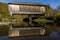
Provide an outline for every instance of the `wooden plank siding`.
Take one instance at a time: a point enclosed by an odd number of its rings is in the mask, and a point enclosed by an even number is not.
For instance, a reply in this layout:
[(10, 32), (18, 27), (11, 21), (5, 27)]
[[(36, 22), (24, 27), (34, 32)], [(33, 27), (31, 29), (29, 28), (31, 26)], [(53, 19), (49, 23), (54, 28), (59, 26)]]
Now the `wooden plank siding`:
[(38, 6), (32, 6), (20, 5), (20, 11), (23, 12), (42, 12), (40, 10), (42, 9)]
[[(19, 12), (17, 11), (22, 12), (45, 12), (45, 8), (42, 6), (32, 6), (20, 5), (10, 5), (9, 8), (10, 11), (13, 12)], [(43, 8), (42, 9), (42, 7), (43, 7)]]
[[(41, 14), (42, 12), (42, 15), (45, 11), (45, 6), (38, 6), (26, 5), (19, 5), (9, 4), (9, 10), (11, 13), (11, 14), (15, 13), (19, 13), (20, 15), (21, 11), (23, 15), (25, 13), (26, 14)], [(32, 13), (30, 13), (30, 12), (31, 12)], [(35, 12), (36, 13), (34, 13), (34, 12)]]

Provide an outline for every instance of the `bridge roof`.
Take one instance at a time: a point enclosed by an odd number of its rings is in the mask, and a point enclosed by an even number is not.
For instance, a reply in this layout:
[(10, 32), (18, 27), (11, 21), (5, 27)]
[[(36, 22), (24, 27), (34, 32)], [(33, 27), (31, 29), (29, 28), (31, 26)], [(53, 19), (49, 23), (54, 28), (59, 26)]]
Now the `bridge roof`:
[(38, 3), (26, 2), (16, 2), (12, 3), (7, 3), (9, 4), (20, 5), (27, 5), (38, 6), (47, 6), (45, 5), (40, 4), (42, 3)]

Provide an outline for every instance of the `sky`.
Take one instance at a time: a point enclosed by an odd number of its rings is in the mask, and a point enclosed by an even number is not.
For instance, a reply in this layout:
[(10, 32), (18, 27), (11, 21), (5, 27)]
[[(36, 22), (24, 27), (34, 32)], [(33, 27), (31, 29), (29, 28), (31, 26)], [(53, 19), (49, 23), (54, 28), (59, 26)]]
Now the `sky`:
[(7, 3), (16, 1), (21, 2), (30, 2), (39, 3), (47, 5), (49, 4), (52, 8), (58, 8), (56, 7), (60, 5), (60, 0), (0, 0), (0, 2), (7, 2)]

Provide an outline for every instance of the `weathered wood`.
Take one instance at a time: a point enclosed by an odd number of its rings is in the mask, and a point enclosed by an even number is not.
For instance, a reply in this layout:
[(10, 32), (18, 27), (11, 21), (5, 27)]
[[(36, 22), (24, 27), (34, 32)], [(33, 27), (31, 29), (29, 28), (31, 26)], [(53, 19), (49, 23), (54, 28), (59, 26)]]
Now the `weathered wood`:
[[(45, 11), (45, 6), (41, 5), (39, 6), (35, 5), (37, 6), (27, 5), (21, 5), (9, 4), (9, 6), (8, 7), (11, 14), (16, 13), (22, 14), (20, 13), (24, 14), (43, 14)], [(39, 12), (40, 13), (38, 13), (38, 12)]]
[[(45, 12), (45, 7), (43, 6), (33, 6), (21, 5), (10, 5), (9, 3), (9, 10), (12, 12), (19, 12), (17, 11), (25, 12)], [(41, 11), (41, 10), (42, 10), (43, 11)]]

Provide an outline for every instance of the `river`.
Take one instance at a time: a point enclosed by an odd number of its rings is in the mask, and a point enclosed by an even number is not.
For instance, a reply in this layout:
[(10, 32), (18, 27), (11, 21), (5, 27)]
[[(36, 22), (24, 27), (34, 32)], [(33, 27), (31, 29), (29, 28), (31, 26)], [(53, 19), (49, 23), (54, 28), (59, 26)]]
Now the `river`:
[(3, 34), (0, 36), (0, 40), (60, 40), (60, 27), (59, 23), (54, 23), (45, 25), (46, 26), (45, 30), (46, 28), (46, 35), (42, 36), (38, 36), (30, 37), (20, 37), (10, 38), (7, 36), (7, 32), (5, 32), (4, 29), (2, 29), (3, 31), (0, 31), (0, 34)]

